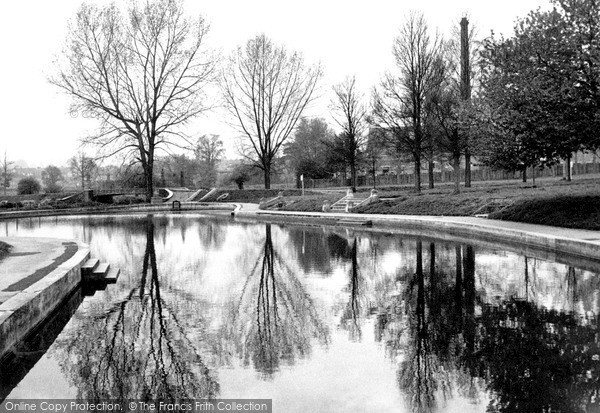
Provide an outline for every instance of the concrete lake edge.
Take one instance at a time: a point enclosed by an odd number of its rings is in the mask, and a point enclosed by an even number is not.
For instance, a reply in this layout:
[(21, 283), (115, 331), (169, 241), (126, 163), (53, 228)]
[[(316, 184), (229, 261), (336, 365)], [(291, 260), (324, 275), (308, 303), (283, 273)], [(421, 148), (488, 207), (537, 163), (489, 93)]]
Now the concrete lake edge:
[(77, 245), (77, 251), (68, 259), (38, 281), (16, 294), (0, 305), (0, 357), (4, 356), (18, 343), (22, 340), (52, 313), (81, 283), (81, 267), (90, 256), (89, 246), (78, 241), (74, 241)]
[(236, 217), (256, 217), (264, 219), (287, 222), (325, 224), (345, 226), (360, 226), (370, 222), (373, 228), (417, 230), (429, 237), (433, 237), (433, 232), (446, 233), (472, 239), (478, 238), (503, 244), (507, 244), (527, 246), (554, 252), (567, 254), (592, 260), (600, 261), (600, 231), (578, 230), (563, 228), (471, 217), (387, 215), (340, 213), (299, 212), (251, 210), (246, 210), (242, 207), (234, 212)]

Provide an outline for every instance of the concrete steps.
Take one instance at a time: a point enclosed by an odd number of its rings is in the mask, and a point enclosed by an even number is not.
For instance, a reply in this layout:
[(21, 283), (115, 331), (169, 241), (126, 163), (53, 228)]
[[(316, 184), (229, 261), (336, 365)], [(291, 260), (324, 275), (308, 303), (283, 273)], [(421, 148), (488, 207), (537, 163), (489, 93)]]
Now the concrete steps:
[(347, 196), (339, 200), (331, 206), (331, 212), (346, 212), (347, 207), (349, 202), (351, 202), (353, 207), (356, 206), (370, 197), (356, 197), (355, 194), (352, 198)]
[(119, 269), (110, 267), (110, 264), (106, 263), (102, 263), (96, 258), (92, 258), (87, 260), (81, 268), (82, 282), (105, 283), (116, 283), (117, 280), (120, 273)]
[(98, 266), (99, 262), (100, 261), (96, 258), (90, 258), (85, 262), (81, 268), (82, 278), (84, 278), (89, 275), (93, 273), (94, 269)]
[(116, 283), (119, 275), (120, 275), (120, 269), (116, 268), (111, 268), (104, 278), (105, 283)]

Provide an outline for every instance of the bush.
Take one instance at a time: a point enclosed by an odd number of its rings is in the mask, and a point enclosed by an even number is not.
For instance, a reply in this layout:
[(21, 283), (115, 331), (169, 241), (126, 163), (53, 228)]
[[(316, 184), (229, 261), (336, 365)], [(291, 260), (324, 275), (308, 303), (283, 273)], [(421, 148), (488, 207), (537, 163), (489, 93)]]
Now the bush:
[(145, 198), (140, 197), (131, 195), (122, 195), (120, 196), (115, 196), (113, 199), (113, 203), (116, 205), (126, 205), (143, 203), (145, 202)]
[(228, 182), (232, 182), (236, 184), (239, 190), (244, 190), (244, 183), (250, 180), (251, 178), (256, 172), (255, 168), (253, 166), (239, 163), (241, 164), (236, 165), (227, 178)]
[(47, 193), (58, 193), (62, 191), (62, 187), (56, 183), (51, 183), (46, 186), (45, 191)]
[(39, 193), (41, 188), (40, 184), (35, 178), (31, 177), (27, 177), (20, 180), (17, 185), (17, 190), (18, 194), (22, 195), (35, 194)]
[(17, 208), (23, 207), (22, 203), (17, 201), (18, 202), (4, 201), (0, 201), (0, 208), (4, 209)]

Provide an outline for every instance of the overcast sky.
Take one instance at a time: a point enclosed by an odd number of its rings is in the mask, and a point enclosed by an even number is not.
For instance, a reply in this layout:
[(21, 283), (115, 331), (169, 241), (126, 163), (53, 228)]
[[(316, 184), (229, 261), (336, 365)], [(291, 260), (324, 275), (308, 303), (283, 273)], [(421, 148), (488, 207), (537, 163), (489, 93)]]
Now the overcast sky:
[[(263, 32), (277, 43), (283, 43), (290, 49), (302, 52), (309, 63), (321, 62), (326, 73), (320, 85), (321, 97), (309, 114), (326, 117), (331, 85), (342, 81), (345, 76), (354, 74), (365, 95), (391, 64), (391, 45), (406, 14), (411, 10), (421, 10), (431, 26), (444, 34), (466, 14), (478, 28), (480, 38), (488, 36), (491, 30), (510, 36), (515, 19), (539, 7), (548, 7), (548, 0), (511, 0), (490, 2), (471, 0), (444, 1), (430, 0), (409, 3), (398, 0), (345, 1), (341, 0), (308, 0), (293, 2), (270, 0), (216, 0), (212, 1), (187, 1), (186, 7), (190, 14), (202, 14), (211, 24), (210, 45), (226, 54), (255, 35)], [(61, 165), (77, 152), (79, 145), (78, 139), (95, 128), (95, 121), (69, 115), (69, 99), (45, 80), (53, 71), (52, 61), (64, 44), (68, 19), (72, 19), (82, 0), (42, 1), (4, 1), (0, 15), (0, 77), (1, 85), (0, 112), (0, 153), (7, 151), (9, 160), (25, 160), (30, 166)], [(223, 113), (215, 112), (191, 124), (186, 132), (198, 135), (208, 133), (220, 134), (229, 149), (235, 133), (222, 121)], [(235, 157), (231, 149), (227, 155)], [(109, 3), (102, 0), (96, 3)]]

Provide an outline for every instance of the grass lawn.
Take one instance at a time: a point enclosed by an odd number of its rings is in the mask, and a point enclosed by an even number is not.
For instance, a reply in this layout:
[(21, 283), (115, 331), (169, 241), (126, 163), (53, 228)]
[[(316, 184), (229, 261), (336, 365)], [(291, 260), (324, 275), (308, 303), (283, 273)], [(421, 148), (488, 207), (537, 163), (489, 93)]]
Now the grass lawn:
[[(477, 214), (490, 214), (489, 218), (574, 228), (600, 230), (600, 179), (597, 175), (575, 176), (571, 183), (555, 178), (538, 179), (535, 185), (513, 181), (474, 182), (471, 188), (461, 187), (461, 194), (452, 194), (452, 183), (438, 185), (435, 189), (423, 189), (420, 194), (414, 193), (411, 187), (379, 188), (381, 202), (356, 208), (354, 212), (361, 213), (417, 215), (471, 216)], [(311, 197), (288, 204), (282, 209), (296, 211), (320, 211), (324, 200), (334, 201), (345, 194), (339, 191), (336, 197), (331, 194)]]
[[(273, 189), (265, 190), (267, 189), (247, 189), (243, 190), (231, 189), (219, 189), (207, 199), (203, 200), (203, 202), (215, 202), (221, 195), (228, 194), (222, 201), (225, 202), (238, 202), (257, 203), (272, 199), (278, 196), (279, 192), (283, 192), (284, 197), (290, 197), (294, 199), (301, 197), (302, 191), (298, 189), (285, 190)], [(304, 195), (319, 195), (317, 193), (306, 191)]]
[(512, 206), (500, 211), (490, 214), (489, 218), (554, 226), (593, 230), (600, 230), (600, 195), (559, 195), (519, 201)]

